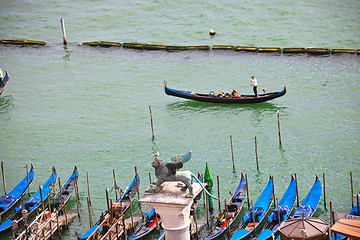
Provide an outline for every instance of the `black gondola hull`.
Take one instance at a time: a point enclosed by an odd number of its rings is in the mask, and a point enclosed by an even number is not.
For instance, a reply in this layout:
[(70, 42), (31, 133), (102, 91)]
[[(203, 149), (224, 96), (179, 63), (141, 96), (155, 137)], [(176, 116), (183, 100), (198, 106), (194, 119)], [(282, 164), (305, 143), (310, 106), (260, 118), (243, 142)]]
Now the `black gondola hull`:
[(248, 104), (265, 102), (282, 96), (286, 94), (286, 87), (284, 86), (283, 90), (279, 92), (274, 92), (262, 94), (258, 94), (256, 98), (254, 95), (242, 95), (241, 98), (225, 97), (218, 97), (214, 95), (210, 94), (201, 94), (189, 91), (185, 91), (177, 90), (170, 88), (168, 88), (165, 83), (165, 94), (173, 96), (188, 99), (198, 101), (214, 103), (235, 104)]

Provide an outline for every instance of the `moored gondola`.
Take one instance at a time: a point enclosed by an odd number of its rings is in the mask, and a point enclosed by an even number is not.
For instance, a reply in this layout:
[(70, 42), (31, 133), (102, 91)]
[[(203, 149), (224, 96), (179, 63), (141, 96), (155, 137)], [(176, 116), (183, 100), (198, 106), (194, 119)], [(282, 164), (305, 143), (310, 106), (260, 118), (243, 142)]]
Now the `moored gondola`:
[(232, 94), (219, 92), (219, 94), (215, 93), (212, 91), (208, 94), (201, 94), (194, 91), (189, 91), (177, 90), (167, 87), (167, 82), (165, 80), (164, 83), (165, 94), (173, 96), (193, 100), (204, 102), (216, 103), (233, 104), (244, 104), (259, 103), (271, 100), (282, 96), (286, 94), (286, 87), (284, 86), (283, 90), (278, 92), (271, 92), (259, 94), (255, 97), (255, 95), (244, 95), (232, 96)]
[(224, 234), (231, 227), (238, 217), (242, 211), (246, 196), (247, 196), (247, 183), (246, 179), (241, 172), (241, 179), (232, 197), (226, 205), (224, 210), (219, 214), (214, 226), (211, 231), (205, 239), (208, 240), (217, 238)]
[(3, 216), (16, 205), (21, 198), (21, 197), (29, 187), (29, 186), (32, 182), (35, 174), (33, 165), (31, 163), (31, 168), (29, 172), (19, 184), (7, 194), (0, 197), (0, 220), (2, 216)]
[[(73, 218), (72, 215), (74, 214), (67, 214), (64, 210), (72, 195), (75, 191), (76, 184), (79, 174), (77, 167), (75, 165), (73, 172), (65, 184), (61, 188), (55, 196), (54, 198), (50, 199), (50, 204), (48, 204), (46, 210), (39, 214), (22, 232), (15, 240), (26, 240), (47, 239), (51, 238), (54, 232), (63, 226), (67, 224)], [(60, 216), (60, 211), (64, 211), (64, 215)], [(51, 229), (51, 234), (48, 230)], [(61, 223), (65, 221), (65, 224)], [(45, 232), (47, 233), (45, 236)]]
[(248, 237), (252, 234), (256, 232), (256, 231), (264, 222), (269, 211), (273, 200), (273, 195), (274, 187), (273, 178), (274, 177), (270, 176), (269, 182), (263, 191), (253, 207), (248, 211), (247, 215), (243, 216), (243, 221), (238, 229), (234, 234), (230, 240), (237, 240), (244, 239)]
[(112, 226), (110, 223), (114, 224), (118, 221), (111, 221), (114, 219), (122, 219), (124, 214), (130, 209), (130, 205), (134, 198), (138, 188), (140, 180), (140, 177), (134, 177), (133, 181), (132, 181), (128, 187), (119, 199), (114, 203), (110, 206), (110, 213), (107, 209), (104, 214), (101, 215), (97, 223), (84, 234), (80, 237), (76, 232), (77, 240), (93, 239), (102, 238), (108, 233)]
[(36, 193), (24, 201), (24, 204), (19, 206), (20, 207), (15, 207), (15, 212), (5, 221), (0, 225), (0, 233), (2, 233), (8, 230), (12, 227), (12, 223), (16, 220), (19, 223), (23, 221), (24, 220), (23, 218), (22, 211), (25, 210), (27, 211), (27, 217), (31, 217), (41, 206), (41, 211), (38, 212), (40, 212), (44, 210), (45, 201), (47, 200), (49, 196), (51, 191), (54, 187), (57, 178), (57, 174), (55, 168), (53, 166), (51, 175), (48, 179)]
[(295, 177), (291, 176), (291, 181), (288, 187), (280, 201), (273, 211), (271, 215), (269, 216), (268, 220), (260, 234), (256, 239), (259, 240), (268, 240), (273, 239), (273, 237), (278, 235), (278, 231), (280, 223), (284, 221), (290, 217), (290, 215), (294, 208), (296, 197), (296, 187), (297, 189)]

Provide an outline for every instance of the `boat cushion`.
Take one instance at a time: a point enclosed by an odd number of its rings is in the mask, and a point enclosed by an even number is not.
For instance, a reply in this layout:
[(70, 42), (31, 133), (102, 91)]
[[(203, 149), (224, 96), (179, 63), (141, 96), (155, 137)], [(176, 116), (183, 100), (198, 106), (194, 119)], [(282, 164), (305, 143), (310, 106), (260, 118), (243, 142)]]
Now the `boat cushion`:
[(27, 199), (24, 202), (25, 207), (30, 213), (30, 208), (41, 203), (41, 200), (37, 197), (31, 197)]
[[(303, 206), (299, 206), (296, 211), (294, 215), (294, 217), (300, 217), (304, 214), (305, 217), (309, 217), (312, 216), (312, 215), (314, 211), (311, 206), (307, 205), (305, 207)], [(304, 208), (304, 212), (303, 210)]]
[(4, 195), (2, 197), (1, 195), (0, 202), (0, 212), (4, 211), (16, 201), (15, 197), (14, 196)]
[[(280, 218), (282, 222), (283, 217), (286, 215), (290, 214), (291, 210), (288, 206), (280, 206)], [(279, 217), (277, 206), (273, 211), (272, 216), (275, 221), (278, 221), (278, 215)]]

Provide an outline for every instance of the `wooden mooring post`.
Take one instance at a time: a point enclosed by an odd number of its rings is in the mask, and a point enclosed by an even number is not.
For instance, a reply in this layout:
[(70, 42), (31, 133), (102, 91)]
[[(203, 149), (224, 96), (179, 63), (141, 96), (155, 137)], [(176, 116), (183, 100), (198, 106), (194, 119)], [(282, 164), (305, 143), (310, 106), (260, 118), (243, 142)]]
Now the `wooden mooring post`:
[(278, 109), (277, 114), (278, 125), (278, 129), (279, 143), (280, 147), (282, 145), (281, 138), (280, 124), (279, 111)]
[(236, 172), (234, 160), (233, 144), (232, 139), (232, 135), (230, 135), (230, 140), (231, 150), (232, 158), (233, 168), (233, 172)]
[(152, 113), (151, 106), (149, 106), (150, 116), (151, 123), (152, 135), (152, 141), (156, 140), (155, 139), (154, 132), (153, 122)]
[(324, 208), (326, 209), (327, 208), (326, 205), (326, 187), (325, 176), (325, 172), (323, 172), (323, 185), (324, 199)]
[(218, 195), (218, 199), (219, 211), (221, 209), (221, 205), (220, 194), (220, 184), (219, 175), (217, 175), (217, 185)]
[(60, 18), (61, 28), (62, 28), (63, 42), (64, 45), (67, 45), (66, 34), (64, 20), (63, 18)]
[(257, 170), (259, 173), (259, 163), (258, 158), (257, 143), (257, 138), (255, 135), (255, 150), (256, 158)]
[(351, 196), (352, 208), (354, 208), (354, 196), (353, 183), (352, 172), (350, 172), (350, 176), (351, 190)]
[(5, 163), (1, 162), (1, 169), (2, 173), (3, 183), (5, 195), (7, 195), (6, 186), (5, 176), (4, 171), (4, 164)]

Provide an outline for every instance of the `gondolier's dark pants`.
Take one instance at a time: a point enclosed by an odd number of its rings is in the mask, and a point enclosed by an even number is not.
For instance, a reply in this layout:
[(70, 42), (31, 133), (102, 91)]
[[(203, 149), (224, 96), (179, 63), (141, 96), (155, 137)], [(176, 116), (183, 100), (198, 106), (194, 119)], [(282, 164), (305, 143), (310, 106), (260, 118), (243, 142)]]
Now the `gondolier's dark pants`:
[(257, 96), (257, 86), (254, 86), (253, 89), (255, 96), (256, 98)]

